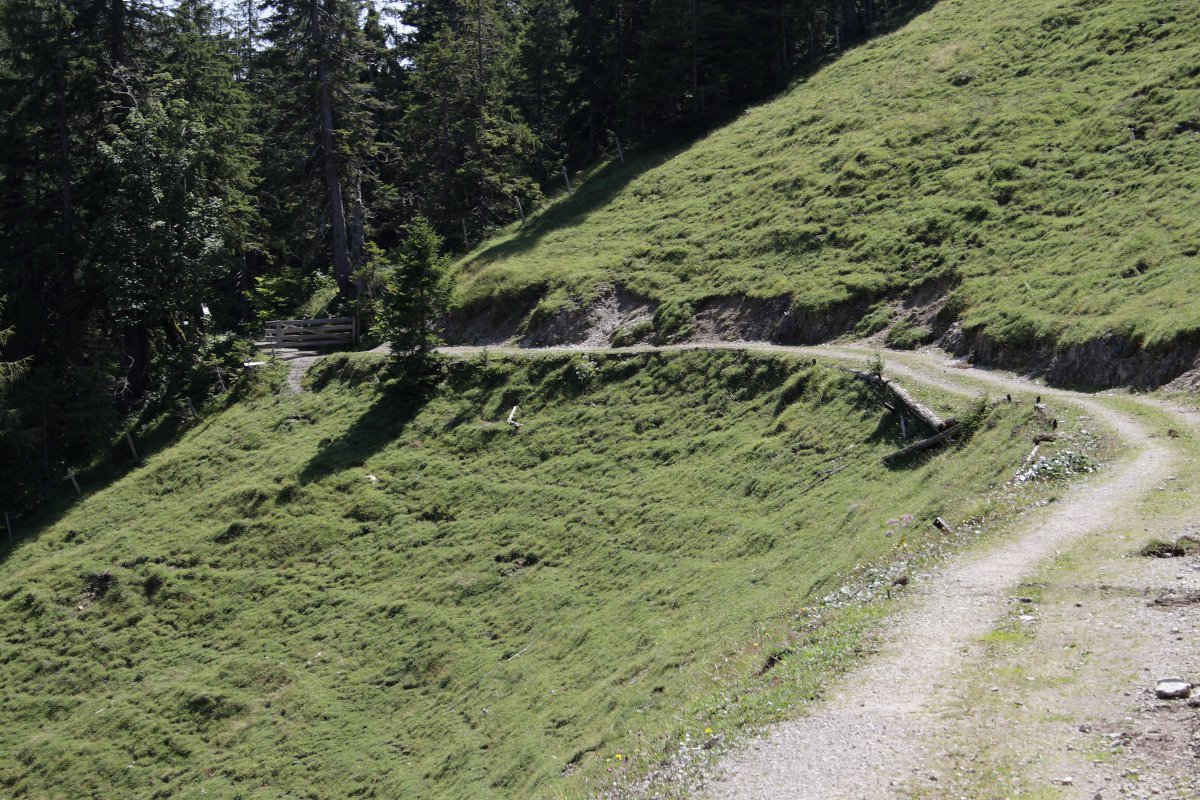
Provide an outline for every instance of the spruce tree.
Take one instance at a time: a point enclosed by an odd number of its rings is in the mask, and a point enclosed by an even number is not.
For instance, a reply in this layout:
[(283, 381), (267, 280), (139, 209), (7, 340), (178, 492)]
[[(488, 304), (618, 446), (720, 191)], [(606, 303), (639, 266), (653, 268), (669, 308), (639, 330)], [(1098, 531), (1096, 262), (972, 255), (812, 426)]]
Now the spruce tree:
[(365, 42), (358, 21), (360, 6), (357, 0), (268, 0), (265, 37), (271, 44), (263, 59), (267, 72), (261, 89), (270, 96), (268, 108), (275, 120), (265, 133), (273, 147), (264, 160), (286, 165), (274, 178), (279, 192), (292, 194), (296, 199), (278, 210), (301, 221), (311, 242), (324, 244), (334, 277), (343, 296), (352, 294), (353, 246), (347, 210), (356, 199), (354, 188), (362, 167), (363, 152), (372, 139), (372, 103), (363, 82)]
[(449, 258), (441, 253), (442, 239), (425, 218), (419, 216), (408, 227), (406, 238), (390, 257), (386, 277), (386, 290), (378, 309), (377, 332), (389, 343), (393, 357), (411, 374), (427, 373), (432, 363), (433, 350), (438, 343), (437, 329), (449, 298), (446, 274)]
[(413, 2), (403, 19), (413, 28), (406, 42), (411, 63), (408, 83), (410, 98), (404, 124), (402, 144), (412, 161), (414, 181), (422, 184), (422, 209), (436, 228), (448, 233), (466, 228), (476, 240), (498, 226), (518, 218), (518, 201), (526, 211), (540, 201), (541, 191), (529, 175), (536, 148), (536, 139), (512, 102), (516, 44), (516, 34), (509, 5), (493, 0), (467, 0), (460, 2)]

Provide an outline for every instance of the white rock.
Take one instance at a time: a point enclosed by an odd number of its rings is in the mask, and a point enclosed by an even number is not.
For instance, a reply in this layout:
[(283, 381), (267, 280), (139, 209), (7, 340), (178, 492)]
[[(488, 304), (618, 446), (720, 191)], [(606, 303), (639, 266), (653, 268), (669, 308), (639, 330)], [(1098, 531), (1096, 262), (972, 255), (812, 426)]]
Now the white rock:
[(1160, 699), (1185, 699), (1190, 696), (1192, 687), (1190, 683), (1174, 678), (1160, 679), (1157, 683), (1155, 690), (1156, 697)]

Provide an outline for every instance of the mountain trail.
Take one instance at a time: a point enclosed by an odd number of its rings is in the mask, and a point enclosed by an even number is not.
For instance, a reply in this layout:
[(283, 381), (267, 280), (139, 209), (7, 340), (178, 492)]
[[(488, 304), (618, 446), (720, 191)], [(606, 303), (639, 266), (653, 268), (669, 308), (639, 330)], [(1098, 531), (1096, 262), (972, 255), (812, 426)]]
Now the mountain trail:
[[(962, 696), (975, 673), (995, 674), (1002, 666), (989, 662), (976, 645), (1009, 615), (1022, 583), (1032, 581), (1044, 566), (1091, 537), (1111, 535), (1111, 522), (1122, 519), (1181, 466), (1178, 454), (1150, 426), (1133, 415), (1114, 410), (1097, 398), (1042, 386), (1002, 373), (955, 369), (951, 362), (928, 354), (905, 356), (889, 353), (888, 374), (961, 392), (963, 385), (983, 385), (999, 391), (1040, 394), (1047, 403), (1071, 402), (1120, 435), (1134, 455), (1077, 489), (988, 550), (954, 559), (916, 589), (910, 607), (890, 620), (880, 654), (845, 677), (809, 715), (774, 727), (767, 737), (731, 759), (706, 795), (714, 800), (745, 798), (867, 798), (963, 796), (938, 774), (955, 749), (969, 762), (981, 735), (1020, 740), (1021, 729), (987, 730), (998, 720), (972, 713), (972, 698)], [(1065, 797), (1092, 797), (1112, 783), (1112, 775), (1086, 776), (1090, 764), (1078, 764), (1070, 773), (1042, 778)], [(814, 353), (846, 357), (870, 353), (860, 348), (812, 348)], [(1146, 796), (1184, 797), (1189, 795), (1146, 790)], [(1029, 674), (1030, 691), (1043, 688), (1036, 674)], [(999, 687), (969, 686), (974, 692), (1000, 692)], [(1181, 425), (1196, 425), (1176, 410)], [(1165, 776), (1164, 784), (1177, 784), (1176, 776)], [(1144, 783), (1146, 771), (1134, 770)], [(1009, 695), (1008, 702), (1024, 702)]]
[[(1180, 481), (1186, 451), (1144, 415), (1120, 409), (1109, 398), (1047, 387), (1010, 374), (974, 369), (939, 353), (884, 353), (886, 374), (957, 393), (988, 391), (1040, 396), (1047, 404), (1071, 403), (1121, 438), (1128, 455), (982, 550), (953, 558), (913, 588), (903, 609), (890, 618), (878, 653), (842, 679), (804, 716), (772, 727), (765, 737), (728, 756), (705, 789), (710, 800), (937, 798), (1022, 795), (1032, 787), (1048, 797), (1139, 797), (1192, 798), (1200, 796), (1193, 756), (1200, 756), (1199, 724), (1184, 704), (1165, 705), (1153, 699), (1154, 671), (1200, 676), (1200, 659), (1182, 632), (1200, 630), (1196, 604), (1180, 603), (1173, 613), (1148, 607), (1143, 597), (1156, 591), (1200, 588), (1200, 564), (1154, 564), (1166, 560), (1128, 558), (1137, 540), (1154, 533), (1167, 537), (1182, 523), (1200, 518), (1191, 478)], [(651, 352), (686, 349), (740, 349), (864, 362), (875, 351), (858, 345), (795, 347), (743, 343), (629, 348), (620, 352)], [(1013, 597), (1029, 584), (1048, 588), (1042, 605), (1019, 617), (1030, 628), (1025, 644), (1004, 650), (981, 645), (987, 635), (1012, 618)], [(605, 352), (588, 348), (449, 347), (442, 351), (456, 356)], [(1200, 427), (1196, 414), (1159, 401), (1128, 398), (1190, 433)], [(1170, 485), (1182, 496), (1162, 509), (1150, 500)], [(1078, 598), (1098, 585), (1107, 589), (1087, 599), (1089, 612)], [(1060, 652), (1074, 648), (1084, 655), (1066, 664)], [(1171, 582), (1158, 572), (1175, 569)]]

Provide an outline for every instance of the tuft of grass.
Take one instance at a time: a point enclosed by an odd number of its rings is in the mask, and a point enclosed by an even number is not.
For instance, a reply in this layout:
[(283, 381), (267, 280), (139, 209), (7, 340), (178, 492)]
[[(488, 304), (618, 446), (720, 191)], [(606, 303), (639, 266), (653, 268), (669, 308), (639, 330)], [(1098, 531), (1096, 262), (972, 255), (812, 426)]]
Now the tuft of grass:
[(1141, 556), (1163, 558), (1184, 557), (1200, 550), (1200, 541), (1194, 537), (1180, 537), (1172, 541), (1168, 541), (1160, 539), (1152, 539), (1137, 551)]
[[(851, 573), (905, 559), (940, 535), (927, 521), (937, 514), (953, 518), (1013, 472), (1026, 451), (1031, 409), (999, 406), (965, 449), (951, 448), (897, 470), (881, 464), (901, 435), (864, 382), (835, 369), (763, 354), (696, 351), (665, 354), (450, 361), (440, 386), (415, 388), (389, 382), (382, 359), (367, 354), (330, 357), (316, 367), (309, 394), (260, 389), (209, 413), (174, 446), (64, 512), (4, 553), (0, 568), (0, 664), (6, 723), (0, 727), (0, 787), (12, 796), (411, 797), (583, 796), (614, 777), (647, 770), (684, 737), (730, 732), (790, 713), (869, 646), (866, 633), (880, 606), (824, 604)], [(901, 541), (889, 536), (888, 521), (905, 514), (917, 521)], [(514, 405), (520, 431), (505, 423)]]
[[(618, 285), (664, 304), (655, 326), (664, 341), (687, 335), (691, 309), (702, 299), (721, 296), (794, 297), (804, 313), (829, 311), (848, 301), (899, 297), (924, 286), (945, 286), (951, 295), (941, 318), (981, 330), (1001, 347), (1083, 343), (1116, 332), (1133, 345), (1156, 350), (1200, 333), (1200, 206), (1200, 70), (1200, 6), (1191, 0), (977, 0), (938, 2), (901, 29), (857, 48), (786, 93), (691, 145), (633, 156), (627, 165), (610, 164), (528, 225), (486, 243), (458, 263), (457, 304), (470, 305), (552, 287), (554, 298), (589, 296), (599, 284)], [(901, 325), (891, 336), (894, 347), (916, 346), (928, 333)], [(882, 328), (879, 311), (859, 328), (868, 333)]]

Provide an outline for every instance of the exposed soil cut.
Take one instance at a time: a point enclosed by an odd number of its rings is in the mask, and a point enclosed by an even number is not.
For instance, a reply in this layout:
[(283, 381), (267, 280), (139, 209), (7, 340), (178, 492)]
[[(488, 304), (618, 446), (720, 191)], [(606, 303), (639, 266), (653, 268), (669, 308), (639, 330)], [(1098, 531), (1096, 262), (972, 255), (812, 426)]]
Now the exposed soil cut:
[(522, 347), (568, 346), (598, 348), (609, 347), (619, 335), (625, 344), (633, 344), (648, 340), (657, 304), (637, 295), (619, 288), (601, 287), (598, 298), (589, 303), (576, 303), (527, 328), (520, 341)]
[[(765, 299), (737, 295), (712, 297), (696, 301), (691, 308), (692, 323), (683, 335), (652, 329), (658, 302), (619, 287), (601, 286), (595, 300), (575, 301), (541, 320), (535, 312), (543, 290), (536, 287), (514, 297), (485, 301), (457, 311), (447, 319), (444, 332), (447, 342), (455, 346), (594, 347), (673, 343), (734, 343), (757, 342), (784, 345), (808, 345), (826, 343), (853, 332), (882, 298), (862, 296), (820, 309), (806, 309), (802, 299), (787, 294)], [(1150, 350), (1115, 331), (1073, 346), (1036, 340), (1019, 346), (1003, 346), (992, 340), (984, 329), (965, 329), (945, 310), (951, 284), (932, 282), (897, 298), (893, 320), (873, 339), (908, 348), (935, 341), (940, 348), (977, 364), (1027, 372), (1064, 386), (1155, 388), (1168, 383), (1183, 391), (1200, 384), (1200, 337), (1185, 338)]]

